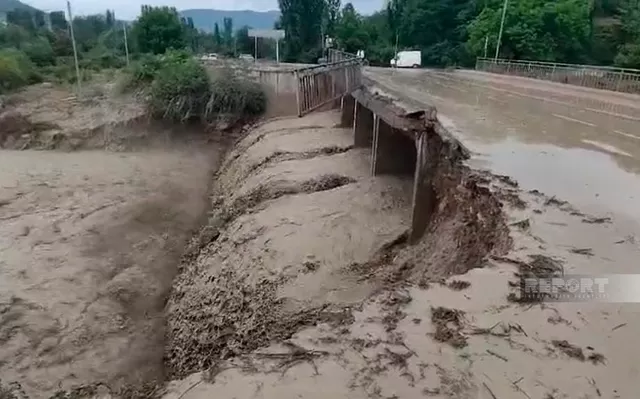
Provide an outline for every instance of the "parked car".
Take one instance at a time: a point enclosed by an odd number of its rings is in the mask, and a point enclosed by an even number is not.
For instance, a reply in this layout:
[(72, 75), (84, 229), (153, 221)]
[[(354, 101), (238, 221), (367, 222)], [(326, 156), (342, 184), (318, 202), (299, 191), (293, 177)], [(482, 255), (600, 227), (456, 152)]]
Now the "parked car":
[(397, 54), (396, 58), (391, 60), (390, 63), (392, 67), (407, 68), (419, 68), (422, 63), (421, 55), (421, 51), (401, 51)]
[(255, 61), (255, 59), (253, 55), (247, 54), (241, 54), (237, 57), (241, 60), (247, 61), (251, 61), (251, 62)]
[(208, 53), (210, 54), (206, 54), (201, 57), (201, 60), (205, 60), (214, 61), (219, 59), (219, 58), (218, 54), (214, 53)]

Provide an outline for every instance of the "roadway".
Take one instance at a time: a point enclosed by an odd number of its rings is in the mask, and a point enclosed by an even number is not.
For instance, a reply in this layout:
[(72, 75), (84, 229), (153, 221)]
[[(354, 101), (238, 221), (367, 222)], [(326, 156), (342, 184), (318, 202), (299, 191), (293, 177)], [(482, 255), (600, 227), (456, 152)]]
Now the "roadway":
[(620, 216), (624, 219), (640, 222), (640, 96), (578, 87), (549, 82), (470, 71), (398, 70), (375, 68), (368, 68), (365, 73), (379, 89), (416, 107), (427, 104), (436, 106), (441, 122), (475, 153), (470, 164), (514, 177), (527, 190), (537, 189), (547, 194), (556, 196), (586, 210)]

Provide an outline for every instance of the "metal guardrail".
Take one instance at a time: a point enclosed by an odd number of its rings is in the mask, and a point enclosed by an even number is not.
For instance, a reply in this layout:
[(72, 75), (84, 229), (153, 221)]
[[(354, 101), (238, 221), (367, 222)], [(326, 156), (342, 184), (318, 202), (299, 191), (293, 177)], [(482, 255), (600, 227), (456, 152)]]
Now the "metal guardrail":
[(610, 67), (557, 63), (537, 61), (478, 58), (476, 64), (476, 70), (494, 73), (520, 76), (581, 86), (628, 93), (640, 94), (640, 70)]
[(298, 116), (302, 116), (338, 99), (359, 87), (362, 83), (362, 65), (361, 60), (354, 58), (349, 59), (323, 65), (301, 68), (294, 71), (297, 83), (297, 92)]
[(329, 64), (348, 60), (355, 60), (359, 58), (354, 54), (333, 49), (328, 49), (327, 60)]

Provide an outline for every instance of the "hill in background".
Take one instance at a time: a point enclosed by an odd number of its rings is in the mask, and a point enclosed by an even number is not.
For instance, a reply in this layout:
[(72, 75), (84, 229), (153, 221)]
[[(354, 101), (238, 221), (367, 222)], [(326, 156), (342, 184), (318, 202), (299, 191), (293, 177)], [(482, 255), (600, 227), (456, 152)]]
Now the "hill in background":
[(195, 27), (208, 32), (212, 32), (214, 28), (214, 24), (217, 22), (222, 30), (224, 18), (233, 18), (234, 30), (238, 29), (246, 25), (255, 29), (272, 29), (275, 22), (280, 18), (280, 11), (269, 11), (263, 12), (247, 10), (239, 11), (230, 11), (210, 9), (188, 9), (180, 12), (183, 17), (187, 18), (189, 17), (193, 19)]
[(4, 13), (15, 10), (16, 9), (24, 9), (33, 11), (37, 9), (32, 7), (17, 0), (0, 0), (0, 13)]

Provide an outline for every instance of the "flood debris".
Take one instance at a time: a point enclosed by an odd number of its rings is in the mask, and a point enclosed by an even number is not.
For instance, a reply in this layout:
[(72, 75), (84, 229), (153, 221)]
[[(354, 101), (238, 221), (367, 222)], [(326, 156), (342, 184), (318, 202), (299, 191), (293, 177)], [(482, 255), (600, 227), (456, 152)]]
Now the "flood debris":
[(552, 345), (558, 349), (566, 355), (570, 357), (585, 362), (586, 358), (583, 352), (582, 348), (572, 344), (565, 340), (553, 340)]
[(595, 365), (601, 364), (605, 364), (606, 360), (605, 356), (599, 353), (594, 353), (596, 352), (592, 353), (586, 358), (590, 361)]
[(613, 328), (612, 327), (612, 332), (617, 330), (621, 328), (626, 326), (629, 323), (622, 323), (618, 325)]
[(4, 384), (2, 380), (0, 380), (0, 399), (28, 399), (28, 398), (22, 387), (20, 383), (14, 382)]
[(530, 262), (505, 257), (493, 256), (492, 259), (498, 261), (518, 266), (518, 271), (514, 274), (518, 281), (512, 281), (509, 283), (510, 287), (519, 289), (519, 293), (511, 292), (507, 297), (510, 302), (521, 303), (529, 303), (542, 301), (550, 295), (541, 293), (534, 297), (528, 296), (526, 298), (521, 295), (525, 292), (524, 285), (525, 279), (530, 278), (552, 278), (564, 274), (564, 270), (562, 262), (545, 255), (539, 254), (529, 255)]
[(561, 200), (556, 197), (557, 196), (552, 196), (545, 201), (544, 205), (549, 206), (554, 206), (561, 207), (569, 204), (567, 201)]
[[(219, 361), (265, 346), (270, 342), (288, 340), (301, 326), (324, 322), (334, 325), (349, 324), (352, 318), (349, 308), (325, 306), (312, 307), (293, 312), (282, 311), (282, 299), (277, 298), (276, 291), (279, 281), (265, 278), (252, 282), (231, 267), (218, 272), (205, 303), (198, 306), (192, 306), (192, 300), (204, 300), (185, 280), (179, 280), (174, 288), (174, 295), (181, 298), (179, 305), (174, 307), (171, 315), (173, 319), (169, 329), (170, 343), (167, 348), (165, 360), (171, 374), (178, 377), (210, 367)], [(198, 335), (191, 329), (194, 325), (198, 327)]]
[(606, 360), (605, 356), (599, 353), (593, 351), (593, 348), (587, 347), (588, 350), (593, 352), (587, 356), (584, 353), (583, 349), (577, 346), (572, 344), (565, 340), (552, 340), (552, 345), (558, 349), (566, 355), (577, 360), (584, 362), (589, 361), (595, 365), (601, 364), (605, 364)]
[(431, 321), (435, 328), (435, 332), (433, 334), (433, 338), (439, 342), (447, 343), (455, 348), (462, 348), (467, 346), (467, 339), (462, 333), (463, 327), (464, 312), (459, 310), (451, 309), (443, 307), (431, 308)]
[(505, 362), (508, 362), (508, 360), (505, 356), (501, 355), (494, 351), (490, 349), (487, 349), (486, 352), (491, 355)]
[(612, 219), (609, 217), (596, 217), (590, 216), (582, 219), (583, 224), (584, 223), (591, 224), (608, 224), (612, 223)]
[(594, 254), (592, 248), (574, 248), (569, 251), (572, 253), (580, 255), (589, 256), (589, 257), (594, 256)]
[(524, 231), (529, 230), (531, 226), (530, 219), (527, 218), (517, 222), (511, 224), (510, 226), (512, 226)]
[(471, 283), (467, 281), (457, 280), (452, 280), (448, 285), (449, 288), (455, 291), (461, 291), (466, 289), (470, 287)]
[(631, 244), (635, 244), (633, 245), (640, 243), (640, 239), (639, 241), (634, 235), (628, 235), (624, 239), (614, 242), (618, 245), (627, 243)]
[(527, 206), (527, 202), (522, 199), (519, 194), (517, 190), (499, 189), (494, 193), (500, 200), (508, 204), (514, 208), (520, 210), (524, 210)]

